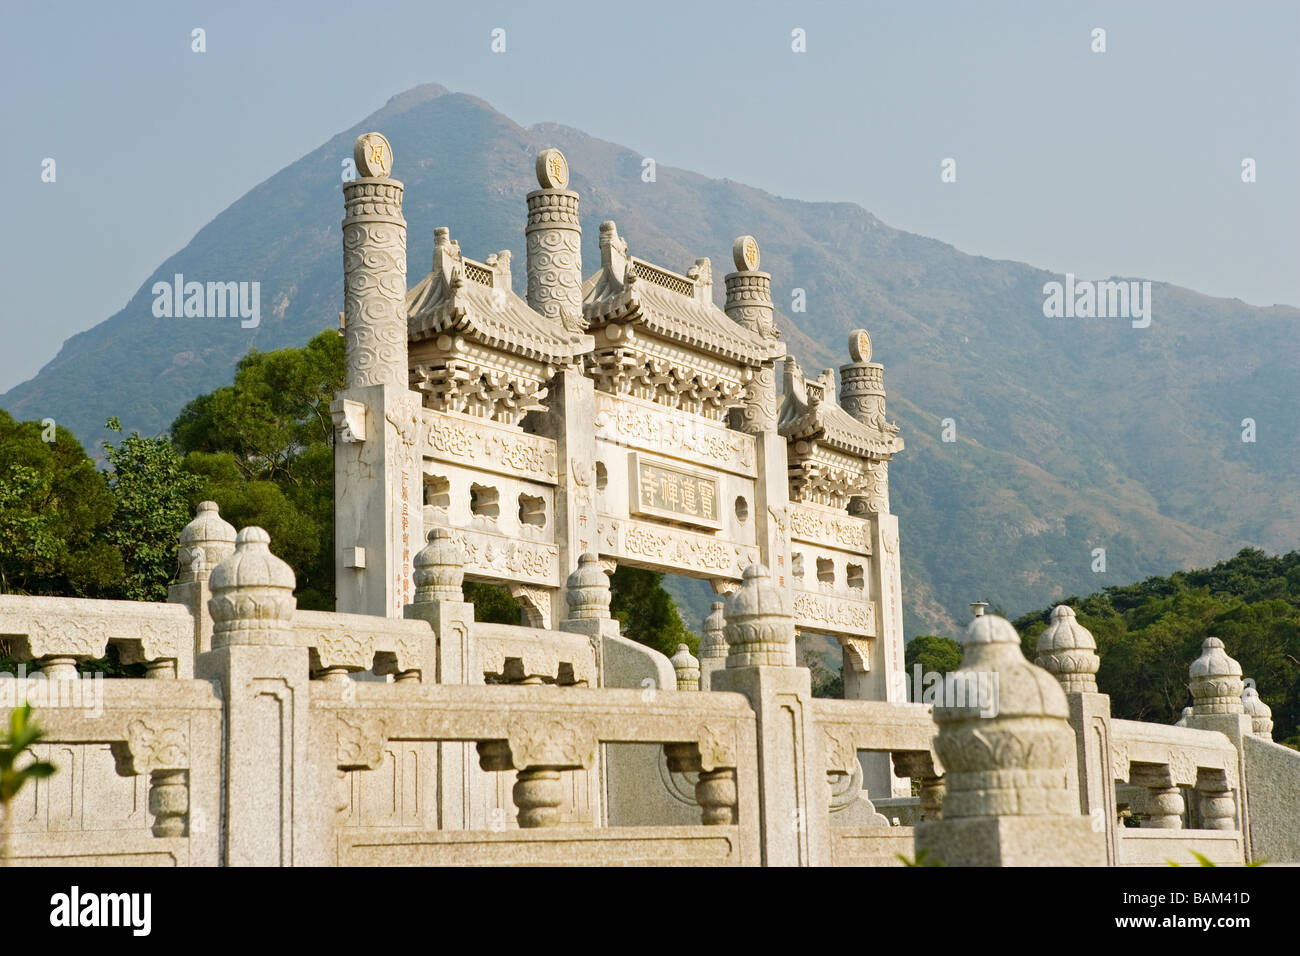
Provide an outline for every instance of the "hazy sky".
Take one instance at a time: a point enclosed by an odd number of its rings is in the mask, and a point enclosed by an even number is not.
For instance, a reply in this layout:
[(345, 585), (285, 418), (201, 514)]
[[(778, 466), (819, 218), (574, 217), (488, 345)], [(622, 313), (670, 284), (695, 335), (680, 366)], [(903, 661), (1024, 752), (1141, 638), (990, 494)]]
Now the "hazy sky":
[[(5, 297), (0, 313), (0, 391), (36, 373), (67, 338), (120, 310), (156, 266), (238, 196), (410, 87), (428, 81), (478, 96), (523, 125), (553, 120), (641, 151), (657, 161), (798, 198), (856, 201), (891, 225), (945, 240), (966, 251), (1090, 277), (1144, 276), (1258, 304), (1300, 304), (1300, 47), (1300, 3), (825, 2), (295, 3), (63, 3), (7, 5), (0, 40), (0, 118), (5, 134), (0, 163), (9, 221), (0, 239)], [(941, 183), (940, 163), (957, 160), (957, 183)], [(206, 53), (191, 52), (191, 30), (206, 30)], [(490, 51), (492, 29), (506, 30), (506, 52)], [(1242, 183), (1241, 162), (1256, 160), (1257, 183)], [(40, 180), (45, 157), (56, 159), (57, 182)], [(1106, 53), (1090, 51), (1096, 27), (1106, 29)], [(795, 28), (806, 31), (806, 53), (790, 49)]]

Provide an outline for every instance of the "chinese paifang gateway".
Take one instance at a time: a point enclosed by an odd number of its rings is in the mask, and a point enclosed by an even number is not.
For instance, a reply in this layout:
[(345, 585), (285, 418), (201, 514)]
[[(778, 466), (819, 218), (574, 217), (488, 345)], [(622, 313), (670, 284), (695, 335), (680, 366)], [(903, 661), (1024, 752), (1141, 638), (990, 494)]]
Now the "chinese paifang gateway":
[[(1271, 741), (1272, 717), (1219, 638), (1208, 638), (1189, 670), (1190, 705), (1176, 726), (1114, 719), (1098, 681), (1096, 643), (1068, 606), (1056, 607), (1031, 665), (1008, 621), (978, 612), (964, 635), (960, 678), (997, 690), (990, 701), (905, 702), (897, 521), (889, 512), (887, 463), (903, 444), (886, 417), (883, 374), (865, 330), (853, 333), (838, 395), (831, 371), (807, 379), (777, 337), (769, 284), (754, 237), (737, 238), (721, 310), (715, 304), (710, 260), (698, 259), (683, 275), (634, 257), (612, 221), (600, 225), (600, 266), (582, 277), (578, 196), (558, 150), (538, 155), (538, 189), (527, 194), (527, 295), (514, 294), (508, 252), (471, 259), (439, 228), (430, 272), (408, 289), (402, 197), (387, 139), (372, 132), (356, 141), (358, 179), (344, 184), (346, 386), (334, 400), (338, 611), (298, 610), (294, 575), (260, 527), (232, 528), (207, 501), (179, 537), (178, 575), (165, 604), (0, 595), (0, 636), (47, 681), (74, 678), (113, 644), (122, 663), (142, 666), (148, 679), (103, 679), (96, 712), (46, 703), (37, 715), (48, 736), (35, 748), (57, 771), (23, 793), (11, 824), (15, 862), (153, 865), (337, 865), (484, 864), (897, 865), (906, 857), (958, 865), (1141, 865), (1205, 858), (1217, 864), (1300, 861), (1300, 755)], [(610, 611), (609, 573), (620, 563), (707, 579), (721, 598), (704, 623), (698, 659), (683, 644), (671, 659), (625, 638)], [(844, 650), (845, 699), (817, 699), (795, 653), (797, 631), (834, 636)], [(510, 625), (476, 622), (465, 579), (503, 584), (519, 599), (526, 620)], [(36, 682), (20, 678), (0, 700), (0, 722)]]

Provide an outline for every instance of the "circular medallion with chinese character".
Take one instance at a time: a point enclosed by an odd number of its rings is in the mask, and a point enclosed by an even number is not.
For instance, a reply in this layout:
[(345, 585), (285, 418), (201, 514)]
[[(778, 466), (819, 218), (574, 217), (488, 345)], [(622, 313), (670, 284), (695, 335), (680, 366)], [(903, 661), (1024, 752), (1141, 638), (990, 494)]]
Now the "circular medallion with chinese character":
[(855, 363), (868, 363), (871, 359), (872, 349), (870, 336), (866, 330), (859, 329), (850, 333), (849, 346), (850, 356)]
[(388, 177), (392, 168), (393, 156), (390, 144), (381, 133), (371, 132), (358, 137), (354, 149), (354, 161), (358, 174), (363, 177), (376, 178)]
[(558, 149), (550, 148), (539, 153), (537, 157), (536, 172), (539, 184), (543, 189), (564, 189), (569, 183), (569, 169), (566, 158)]
[(738, 271), (755, 271), (759, 268), (760, 260), (759, 248), (755, 238), (747, 235), (737, 238), (733, 246), (733, 259)]

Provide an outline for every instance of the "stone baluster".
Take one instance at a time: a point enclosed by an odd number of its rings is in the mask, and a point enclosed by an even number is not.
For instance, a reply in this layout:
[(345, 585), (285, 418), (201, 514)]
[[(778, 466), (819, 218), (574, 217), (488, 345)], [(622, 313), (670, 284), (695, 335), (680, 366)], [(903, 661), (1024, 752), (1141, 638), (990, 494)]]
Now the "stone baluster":
[(919, 821), (937, 820), (941, 818), (944, 787), (942, 775), (936, 770), (933, 754), (924, 752), (909, 751), (905, 752), (895, 752), (891, 755), (895, 773), (899, 776), (915, 780), (919, 786)]
[(690, 652), (688, 645), (683, 643), (678, 645), (675, 653), (670, 659), (676, 675), (676, 685), (678, 691), (698, 691), (700, 687), (700, 662)]
[(152, 833), (158, 837), (181, 837), (187, 835), (187, 818), (189, 810), (189, 795), (188, 772), (184, 770), (157, 770), (150, 773), (149, 809), (154, 818)]
[(698, 775), (694, 790), (696, 801), (701, 806), (701, 821), (703, 825), (733, 825), (736, 821), (736, 805), (737, 801), (736, 772), (734, 767), (718, 767), (710, 764), (706, 770), (699, 745), (695, 742), (678, 742), (663, 745), (669, 771), (675, 773), (694, 773)]
[(711, 690), (711, 676), (715, 671), (725, 668), (728, 648), (725, 636), (725, 625), (724, 604), (721, 600), (712, 603), (711, 611), (702, 624), (703, 636), (699, 644), (700, 680), (700, 690)]
[(1130, 784), (1146, 789), (1145, 799), (1142, 803), (1142, 811), (1145, 818), (1140, 824), (1144, 828), (1179, 829), (1183, 827), (1183, 815), (1185, 811), (1185, 803), (1181, 790), (1178, 786), (1168, 765), (1133, 762), (1130, 769)]
[(1065, 694), (1053, 676), (1024, 659), (1019, 635), (1004, 618), (987, 614), (975, 617), (964, 636), (962, 665), (956, 676), (966, 679), (991, 692), (994, 707), (936, 707), (935, 718), (939, 730), (933, 745), (946, 773), (941, 820), (918, 823), (915, 833), (915, 848), (948, 865), (977, 866), (1006, 865), (1106, 865), (1107, 857), (1105, 833), (1094, 832), (1090, 819), (1082, 814), (1073, 784), (1077, 779), (1075, 740)]
[(1236, 800), (1226, 772), (1221, 769), (1198, 768), (1196, 784), (1197, 803), (1200, 817), (1200, 828), (1216, 830), (1237, 830), (1236, 815)]

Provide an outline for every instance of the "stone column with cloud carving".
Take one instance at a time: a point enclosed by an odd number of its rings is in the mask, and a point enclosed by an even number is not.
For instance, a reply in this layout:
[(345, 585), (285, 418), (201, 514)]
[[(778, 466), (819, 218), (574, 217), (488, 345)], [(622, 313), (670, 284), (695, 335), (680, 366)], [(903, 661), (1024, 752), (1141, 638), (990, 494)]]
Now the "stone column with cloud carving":
[(403, 185), (390, 177), (393, 161), (392, 149), (382, 134), (371, 132), (358, 137), (353, 154), (360, 177), (344, 184), (345, 212), (343, 223), (345, 386), (331, 405), (335, 434), (335, 544), (336, 610), (399, 618), (412, 597), (412, 556), (422, 538), (420, 455), (421, 424), (419, 395), (409, 388), (406, 288), (406, 224), (402, 214)]
[(297, 643), (293, 629), (295, 573), (270, 551), (270, 537), (262, 528), (248, 527), (239, 531), (234, 550), (211, 573), (209, 606), (213, 620), (212, 649), (197, 657), (196, 677), (220, 683), (225, 720), (221, 817), (225, 833), (221, 864), (235, 866), (323, 865), (329, 834), (317, 812), (320, 794), (331, 792), (316, 773), (309, 758), (309, 649)]
[(527, 284), (526, 299), (530, 307), (572, 332), (582, 331), (585, 327), (582, 314), (581, 231), (578, 212), (580, 194), (567, 188), (569, 180), (569, 169), (566, 159), (558, 149), (545, 149), (536, 157), (536, 174), (540, 188), (527, 194), (526, 256)]

